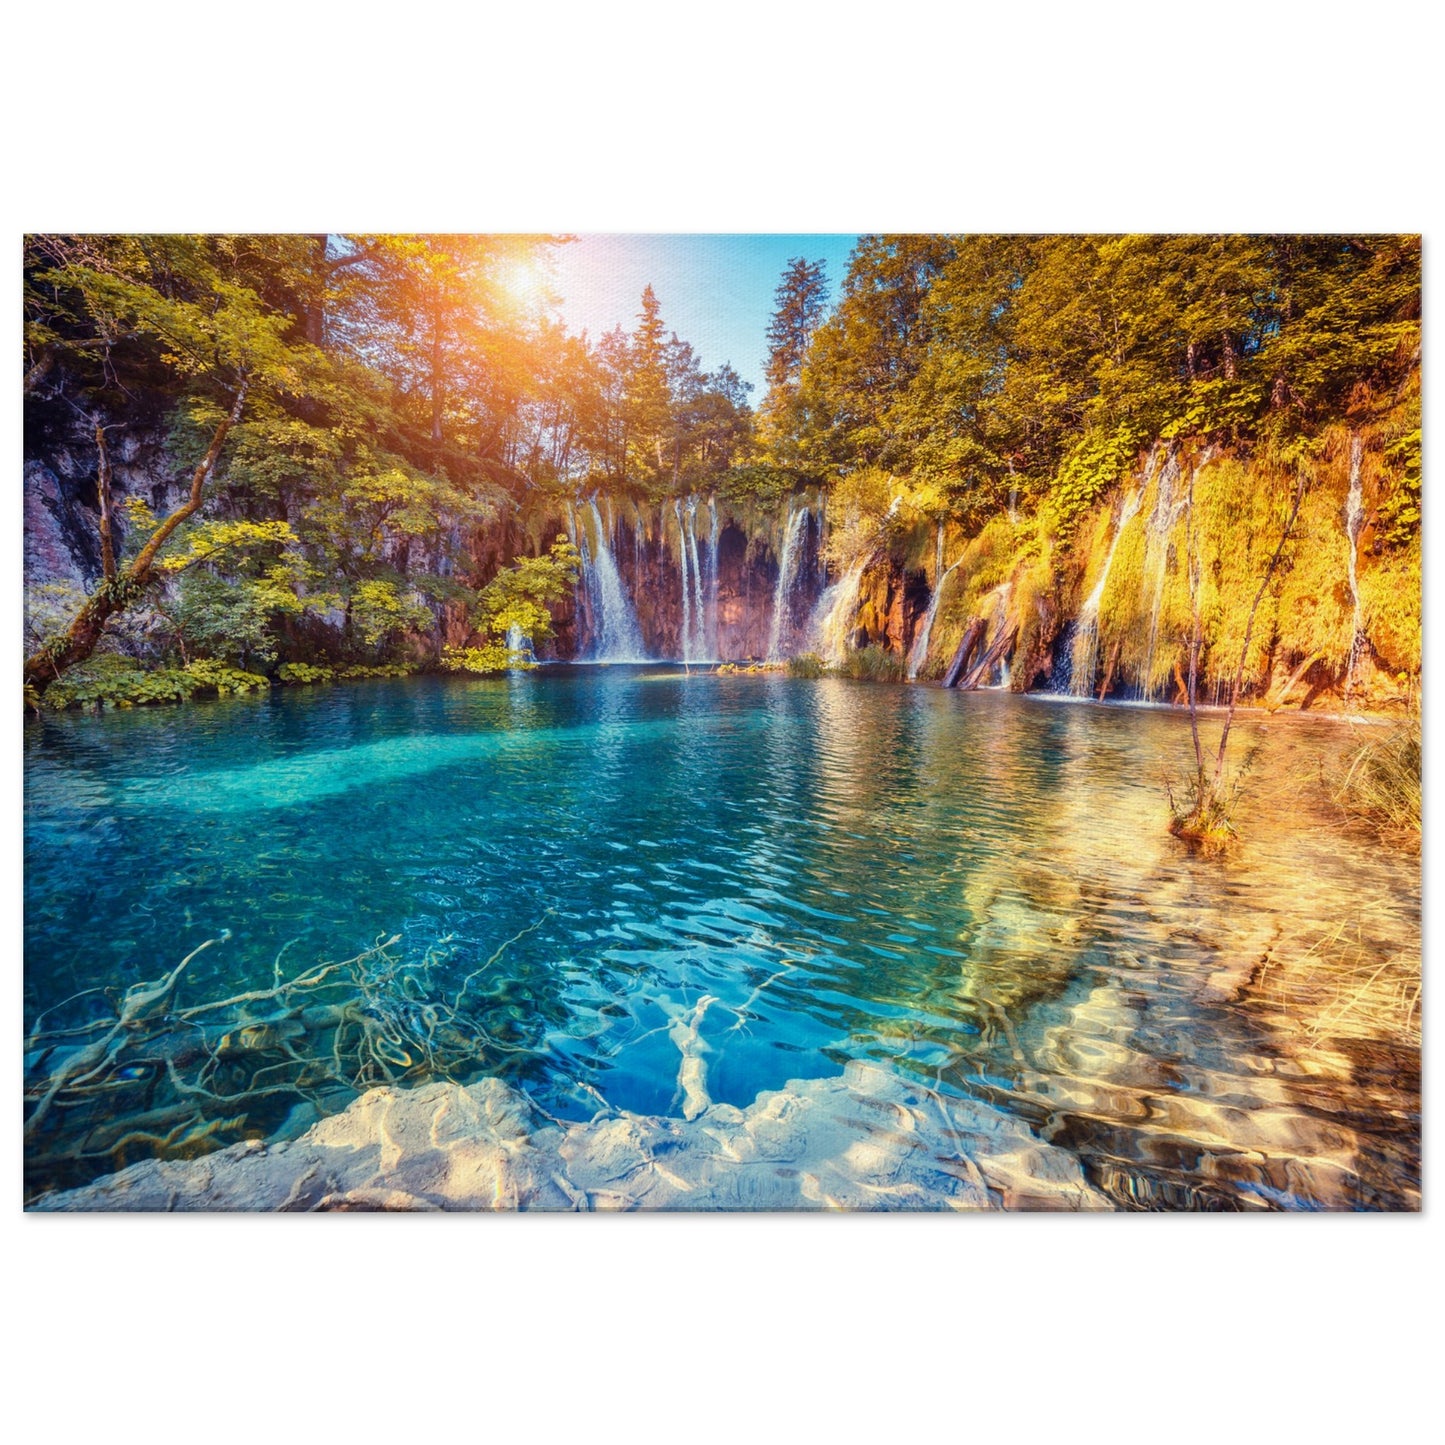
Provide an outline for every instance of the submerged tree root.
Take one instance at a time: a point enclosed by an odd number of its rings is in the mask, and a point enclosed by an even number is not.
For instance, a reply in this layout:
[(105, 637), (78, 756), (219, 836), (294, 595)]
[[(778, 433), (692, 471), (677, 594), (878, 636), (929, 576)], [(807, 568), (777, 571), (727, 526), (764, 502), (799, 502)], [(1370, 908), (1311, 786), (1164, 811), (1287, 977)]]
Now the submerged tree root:
[(196, 955), (225, 939), (209, 939), (159, 980), (135, 984), (118, 999), (112, 1016), (69, 1027), (39, 1028), (54, 1008), (39, 1016), (26, 1045), (25, 1122), (27, 1190), (72, 1184), (146, 1157), (188, 1159), (244, 1137), (273, 1133), (298, 1105), (303, 1123), (336, 1112), (370, 1087), (474, 1074), (491, 1054), (512, 1051), (490, 1036), (479, 1017), (486, 1003), (468, 989), (528, 928), (506, 942), (447, 999), (440, 994), (435, 952), (412, 964), (396, 956), (399, 935), (379, 941), (351, 959), (318, 964), (284, 979), (278, 954), (271, 986), (181, 1008), (177, 985)]

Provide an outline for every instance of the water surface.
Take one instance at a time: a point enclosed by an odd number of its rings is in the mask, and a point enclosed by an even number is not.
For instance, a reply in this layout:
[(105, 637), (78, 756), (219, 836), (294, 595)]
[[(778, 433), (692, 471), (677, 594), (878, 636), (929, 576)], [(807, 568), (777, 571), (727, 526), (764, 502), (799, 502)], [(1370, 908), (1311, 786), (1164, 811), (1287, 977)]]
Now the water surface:
[[(1173, 713), (777, 676), (723, 677), (650, 667), (557, 667), (495, 680), (429, 678), (274, 691), (266, 697), (26, 724), (26, 1022), (85, 989), (157, 978), (200, 942), (230, 932), (187, 971), (184, 998), (217, 997), (400, 934), (403, 957), (430, 959), (451, 987), (477, 972), (468, 994), (491, 1042), (474, 1069), (507, 1077), (558, 1119), (589, 1119), (603, 1106), (661, 1115), (680, 1111), (677, 1020), (697, 1017), (710, 1098), (742, 1107), (792, 1079), (828, 1078), (860, 1058), (1005, 1109), (1078, 1158), (1089, 1181), (1122, 1207), (1406, 1207), (1419, 1204), (1419, 1052), (1362, 1014), (1334, 973), (1419, 976), (1419, 862), (1336, 826), (1309, 783), (1355, 740), (1341, 723), (1295, 718), (1241, 723), (1238, 752), (1259, 745), (1239, 819), (1245, 844), (1226, 862), (1199, 859), (1166, 835), (1161, 775), (1187, 765), (1188, 720)], [(89, 994), (46, 1020), (77, 1023), (102, 1003)]]

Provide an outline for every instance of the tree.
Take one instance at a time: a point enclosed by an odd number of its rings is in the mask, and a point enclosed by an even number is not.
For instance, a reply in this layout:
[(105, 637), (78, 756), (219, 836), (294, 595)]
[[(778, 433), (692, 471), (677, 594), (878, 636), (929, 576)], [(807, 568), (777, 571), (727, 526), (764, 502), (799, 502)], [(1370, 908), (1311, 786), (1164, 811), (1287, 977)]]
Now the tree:
[(30, 296), (55, 299), (44, 319), (32, 308), (28, 343), (77, 364), (93, 405), (113, 386), (112, 352), (148, 341), (152, 366), (162, 369), (181, 394), (189, 423), (209, 436), (182, 501), (155, 524), (128, 563), (117, 563), (109, 492), (111, 470), (104, 425), (94, 416), (101, 504), (102, 579), (66, 630), (26, 658), (23, 680), (38, 695), (69, 667), (91, 655), (111, 618), (131, 606), (157, 579), (165, 545), (201, 508), (228, 437), (240, 421), (249, 395), (270, 396), (296, 387), (309, 359), (286, 339), (290, 320), (271, 311), (247, 282), (247, 253), (224, 238), (170, 236), (137, 238), (35, 238)]
[(510, 645), (509, 636), (531, 639), (535, 644), (552, 634), (551, 605), (566, 596), (577, 581), (580, 564), (579, 550), (563, 535), (558, 535), (545, 556), (517, 558), (511, 567), (504, 569), (479, 593), (473, 620), (485, 639), (478, 645), (444, 650), (443, 664), (452, 670), (484, 674), (535, 665), (522, 651)]
[(796, 466), (801, 459), (801, 440), (807, 429), (807, 415), (801, 400), (801, 378), (811, 343), (825, 316), (828, 294), (825, 262), (792, 258), (775, 292), (775, 309), (767, 331), (769, 354), (766, 370), (768, 389), (759, 413), (760, 438), (769, 457), (780, 466)]
[(627, 475), (645, 485), (655, 485), (667, 477), (668, 436), (671, 430), (672, 395), (669, 383), (669, 357), (665, 329), (654, 290), (649, 284), (643, 292), (637, 325), (631, 337), (625, 385), (626, 455)]

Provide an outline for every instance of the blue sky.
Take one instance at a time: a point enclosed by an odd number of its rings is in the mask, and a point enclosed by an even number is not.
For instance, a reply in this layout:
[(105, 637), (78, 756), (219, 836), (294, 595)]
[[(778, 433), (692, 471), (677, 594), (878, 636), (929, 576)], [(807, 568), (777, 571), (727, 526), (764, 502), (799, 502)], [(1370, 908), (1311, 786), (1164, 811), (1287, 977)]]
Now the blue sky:
[(584, 235), (560, 248), (553, 282), (562, 302), (560, 311), (573, 333), (586, 329), (594, 339), (616, 325), (632, 330), (645, 286), (652, 283), (665, 325), (691, 344), (708, 371), (729, 360), (742, 377), (756, 387), (750, 399), (755, 406), (764, 395), (765, 333), (774, 306), (774, 291), (790, 258), (826, 261), (831, 306), (837, 298), (856, 235), (592, 235)]

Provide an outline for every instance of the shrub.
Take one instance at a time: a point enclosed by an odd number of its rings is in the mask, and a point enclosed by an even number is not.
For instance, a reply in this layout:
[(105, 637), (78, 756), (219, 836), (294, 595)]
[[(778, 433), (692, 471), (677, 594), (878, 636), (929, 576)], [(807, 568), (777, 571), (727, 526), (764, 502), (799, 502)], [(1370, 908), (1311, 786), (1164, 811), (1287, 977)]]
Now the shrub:
[(277, 675), (280, 682), (286, 685), (302, 685), (334, 681), (336, 674), (332, 667), (301, 662), (287, 662), (279, 667)]
[(267, 689), (271, 685), (265, 676), (244, 671), (211, 659), (198, 659), (181, 668), (143, 669), (127, 658), (112, 654), (99, 654), (70, 669), (43, 693), (43, 706), (55, 710), (87, 706), (125, 708), (149, 704), (181, 702), (197, 696), (239, 694)]
[(788, 661), (787, 670), (790, 676), (815, 679), (824, 676), (828, 670), (825, 660), (816, 653), (809, 652), (793, 657)]

